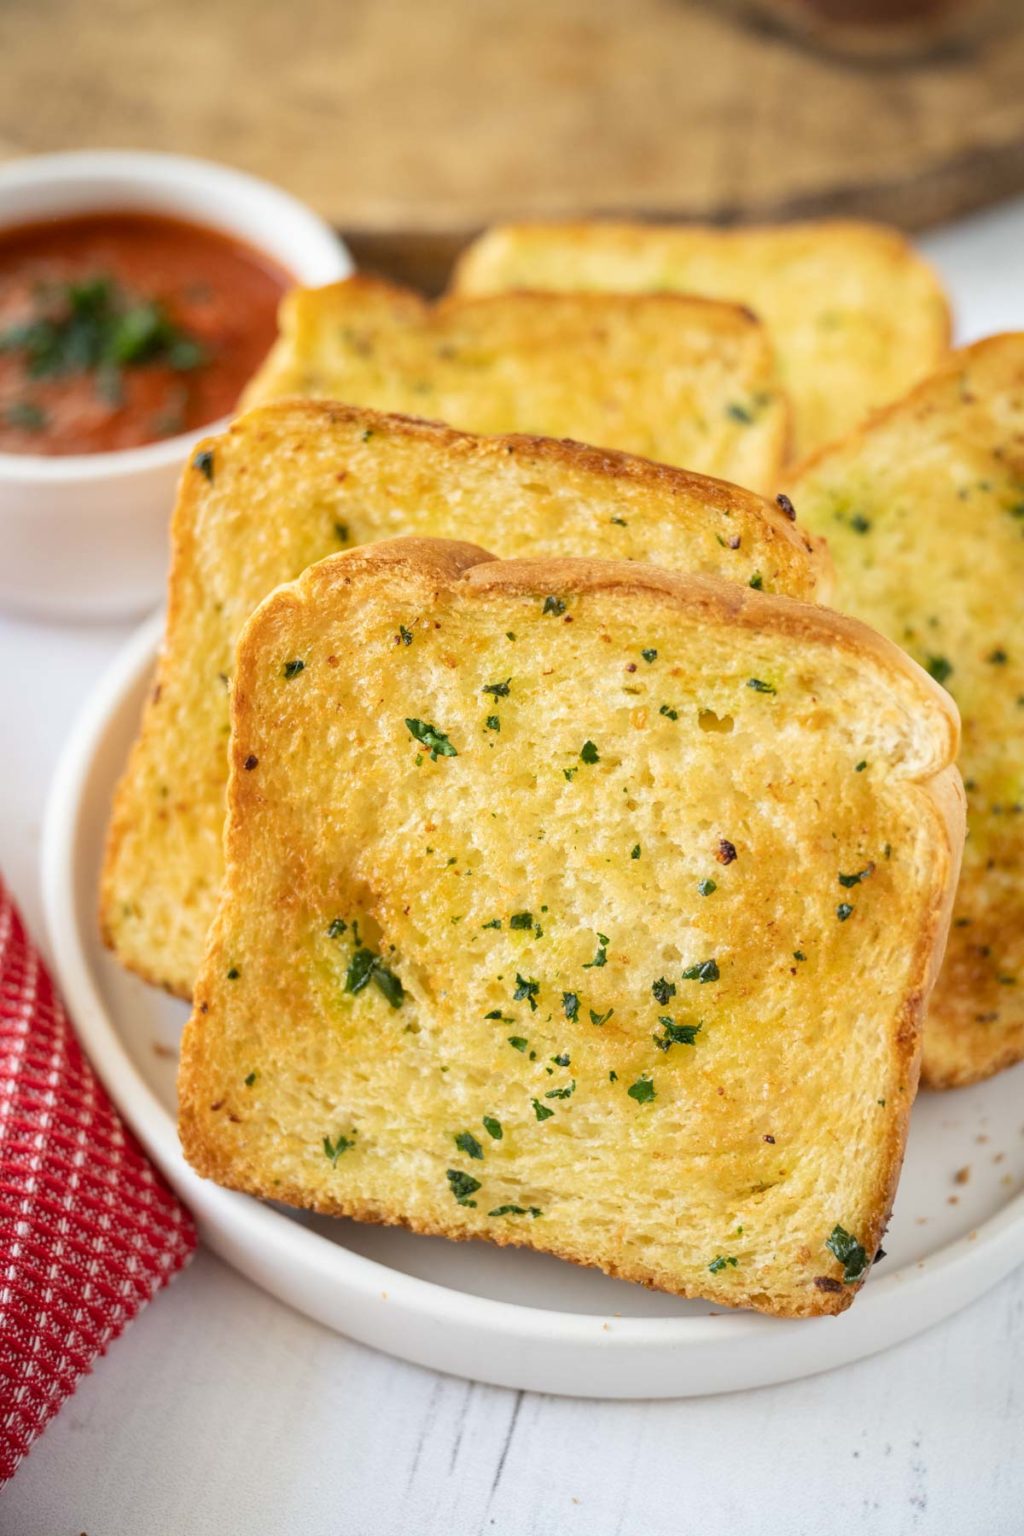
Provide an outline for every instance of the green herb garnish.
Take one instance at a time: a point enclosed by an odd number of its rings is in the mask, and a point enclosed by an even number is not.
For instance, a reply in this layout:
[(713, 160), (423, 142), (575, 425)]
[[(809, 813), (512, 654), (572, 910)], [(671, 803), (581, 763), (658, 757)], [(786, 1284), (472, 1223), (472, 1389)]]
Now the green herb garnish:
[(656, 1001), (664, 1007), (677, 992), (675, 984), (662, 977), (652, 984), (651, 991)]
[(677, 1023), (669, 1016), (659, 1016), (659, 1022), (664, 1028), (664, 1036), (653, 1036), (654, 1040), (660, 1049), (667, 1051), (671, 1045), (678, 1044), (691, 1046), (695, 1044), (696, 1038), (702, 1027), (700, 1023), (694, 1025)]
[(348, 925), (346, 921), (339, 917), (335, 917), (329, 924), (326, 931), (328, 937), (332, 939), (336, 939), (347, 931)]
[(529, 1041), (523, 1037), (508, 1037), (507, 1043), (514, 1049), (521, 1053), (525, 1052)]
[(682, 971), (682, 978), (686, 980), (695, 980), (703, 984), (719, 980), (720, 976), (719, 968), (716, 960), (712, 958), (695, 964)]
[(484, 685), (481, 690), (482, 693), (491, 695), (495, 698), (507, 697), (510, 692), (510, 678), (505, 681)]
[(756, 572), (750, 579), (748, 584), (750, 588), (757, 590), (763, 590), (763, 578), (760, 572)]
[(697, 887), (699, 894), (706, 897), (714, 893), (717, 889), (717, 884), (713, 879), (705, 878), (700, 881)]
[(661, 715), (673, 721), (677, 721), (679, 717), (678, 711), (666, 703), (663, 703), (660, 707), (659, 712)]
[(840, 922), (845, 922), (853, 913), (855, 909), (851, 904), (844, 902), (837, 905), (836, 910), (836, 916)]
[(468, 1131), (464, 1131), (454, 1136), (454, 1141), (457, 1148), (473, 1159), (482, 1160), (484, 1155), (481, 1145), (477, 1139)]
[(399, 977), (385, 965), (380, 955), (365, 947), (359, 947), (353, 954), (348, 967), (344, 992), (355, 995), (364, 990), (372, 981), (394, 1009), (400, 1008), (404, 999), (404, 989)]
[(533, 1218), (539, 1217), (543, 1214), (541, 1208), (535, 1207), (526, 1208), (513, 1204), (505, 1204), (487, 1213), (490, 1218), (495, 1218), (507, 1215), (528, 1215)]
[(498, 1141), (502, 1140), (503, 1136), (503, 1129), (499, 1120), (491, 1116), (484, 1115), (482, 1119), (482, 1123), (485, 1129), (491, 1138)]
[(656, 1096), (653, 1081), (648, 1077), (641, 1077), (631, 1086), (627, 1090), (627, 1094), (639, 1104), (651, 1103)]
[(652, 663), (658, 657), (658, 652), (656, 648), (646, 648), (641, 651), (642, 658), (648, 663)]
[(545, 614), (562, 615), (566, 609), (566, 605), (565, 601), (554, 595), (549, 595), (544, 600), (542, 611)]
[(737, 1267), (738, 1261), (736, 1257), (720, 1255), (713, 1260), (708, 1266), (709, 1271), (713, 1274), (717, 1274), (723, 1270), (728, 1266)]
[(405, 723), (411, 735), (424, 746), (429, 749), (431, 760), (435, 761), (440, 757), (455, 757), (459, 754), (451, 743), (446, 733), (440, 731), (433, 725), (416, 718), (406, 718)]
[(925, 670), (940, 684), (945, 684), (953, 672), (953, 666), (946, 657), (931, 655), (925, 658)]
[(746, 686), (754, 691), (765, 694), (775, 695), (777, 691), (774, 685), (770, 683), (757, 678), (748, 678)]
[(574, 1022), (578, 1019), (579, 1007), (579, 999), (577, 993), (566, 991), (562, 993), (562, 1000), (563, 1008), (566, 1018)]
[(542, 1122), (553, 1116), (554, 1112), (553, 1110), (541, 1104), (537, 1098), (533, 1098), (531, 1102), (538, 1122)]
[(590, 1022), (596, 1026), (602, 1026), (613, 1016), (614, 1012), (613, 1006), (601, 1015), (593, 1009), (589, 1010)]
[(593, 961), (583, 963), (583, 969), (594, 968), (600, 968), (605, 966), (607, 962), (607, 947), (610, 941), (606, 935), (597, 933), (598, 945)]
[(825, 1241), (825, 1246), (844, 1267), (843, 1281), (847, 1284), (852, 1284), (859, 1280), (869, 1265), (868, 1256), (863, 1246), (838, 1223)]
[(579, 755), (581, 759), (585, 764), (592, 765), (597, 763), (600, 759), (598, 750), (593, 741), (587, 740), (584, 744)]
[(330, 1137), (325, 1135), (323, 1139), (323, 1150), (326, 1157), (335, 1165), (342, 1154), (351, 1148), (354, 1144), (355, 1131), (352, 1138), (339, 1134), (332, 1145)]
[(286, 662), (282, 669), (282, 675), (287, 680), (291, 680), (302, 672), (305, 667), (305, 662), (300, 659), (294, 659)]
[(468, 1198), (481, 1187), (480, 1181), (469, 1174), (459, 1170), (448, 1169), (446, 1174), (452, 1194), (460, 1205), (474, 1207), (476, 1202)]
[(838, 873), (838, 881), (841, 886), (848, 889), (870, 878), (874, 871), (874, 862), (869, 862), (861, 871), (851, 874)]
[(516, 987), (513, 993), (513, 1001), (527, 1000), (531, 1009), (534, 1013), (537, 1008), (536, 998), (540, 989), (540, 984), (535, 980), (523, 978), (517, 971), (516, 976)]
[(533, 924), (532, 914), (529, 910), (511, 915), (509, 923), (510, 929), (517, 930), (528, 930), (532, 928)]

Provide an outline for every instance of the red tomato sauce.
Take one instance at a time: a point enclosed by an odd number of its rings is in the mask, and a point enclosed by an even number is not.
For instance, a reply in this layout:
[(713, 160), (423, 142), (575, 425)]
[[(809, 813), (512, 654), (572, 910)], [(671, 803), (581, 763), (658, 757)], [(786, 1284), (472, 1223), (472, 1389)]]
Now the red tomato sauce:
[(113, 212), (41, 222), (0, 231), (0, 451), (52, 455), (94, 453), (134, 447), (200, 428), (230, 413), (276, 336), (277, 301), (295, 279), (262, 253), (214, 230), (160, 216)]

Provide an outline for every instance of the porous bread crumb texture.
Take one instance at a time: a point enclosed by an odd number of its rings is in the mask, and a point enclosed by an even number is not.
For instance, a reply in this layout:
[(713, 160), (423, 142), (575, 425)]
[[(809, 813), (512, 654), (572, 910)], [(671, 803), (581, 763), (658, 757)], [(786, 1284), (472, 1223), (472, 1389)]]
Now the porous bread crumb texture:
[(960, 763), (968, 798), (968, 839), (946, 962), (931, 1005), (924, 1046), (923, 1079), (933, 1087), (951, 1087), (985, 1078), (1024, 1057), (1024, 598), (1024, 333), (993, 338), (955, 354), (947, 368), (840, 446), (813, 461), (789, 488), (803, 518), (829, 541), (839, 574), (836, 602), (903, 646), (947, 688), (959, 706), (964, 726)]
[(221, 876), (229, 694), (237, 635), (254, 608), (272, 589), (331, 552), (398, 534), (450, 535), (477, 539), (507, 555), (580, 553), (642, 560), (704, 572), (810, 599), (828, 589), (827, 557), (778, 507), (733, 486), (621, 455), (545, 440), (475, 438), (432, 425), (323, 402), (297, 401), (260, 407), (202, 446), (183, 476), (173, 523), (168, 625), (156, 682), (114, 807), (101, 893), (102, 926), (106, 941), (129, 968), (183, 996), (190, 995)]
[[(234, 1188), (329, 1212), (447, 1235), (525, 1244), (669, 1291), (791, 1316), (842, 1310), (874, 1253), (890, 1208), (917, 1076), (920, 1010), (943, 937), (962, 827), (954, 773), (955, 716), (934, 687), (885, 643), (820, 610), (636, 567), (567, 561), (472, 564), (478, 551), (405, 540), (325, 561), (263, 604), (242, 637), (234, 699), (227, 879), (183, 1045), (180, 1091), (182, 1144), (197, 1170)], [(855, 1248), (851, 1280), (827, 1244), (839, 1227)]]
[(897, 230), (864, 223), (837, 221), (735, 229), (596, 223), (573, 225), (516, 225), (493, 228), (470, 246), (457, 266), (454, 285), (458, 293), (481, 294), (525, 286), (556, 290), (682, 291), (747, 304), (763, 319), (774, 342), (780, 375), (794, 408), (793, 458), (799, 458), (848, 432), (873, 409), (894, 400), (938, 365), (949, 344), (949, 305), (935, 275)]
[(764, 491), (773, 487), (789, 445), (789, 403), (779, 384), (771, 345), (759, 320), (736, 305), (671, 295), (504, 294), (478, 299), (449, 298), (431, 306), (410, 290), (365, 276), (324, 287), (292, 291), (281, 304), (279, 341), (245, 394), (248, 406), (289, 395), (327, 397), (391, 412), (409, 412), (476, 433), (527, 433), (572, 439), (637, 454)]

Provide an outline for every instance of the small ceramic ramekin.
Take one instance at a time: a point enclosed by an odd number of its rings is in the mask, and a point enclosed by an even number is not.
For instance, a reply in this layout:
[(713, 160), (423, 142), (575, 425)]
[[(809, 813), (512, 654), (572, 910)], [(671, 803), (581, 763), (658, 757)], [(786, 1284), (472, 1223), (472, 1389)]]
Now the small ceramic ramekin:
[[(119, 617), (142, 612), (161, 598), (167, 569), (169, 520), (177, 478), (194, 441), (227, 425), (224, 418), (196, 432), (122, 451), (65, 456), (0, 453), (0, 608), (53, 618), (78, 619)], [(348, 276), (353, 265), (346, 247), (323, 220), (282, 190), (240, 172), (196, 159), (146, 152), (85, 151), (21, 159), (0, 167), (0, 229), (50, 218), (103, 211), (159, 213), (220, 230), (267, 254), (302, 285), (319, 285)]]

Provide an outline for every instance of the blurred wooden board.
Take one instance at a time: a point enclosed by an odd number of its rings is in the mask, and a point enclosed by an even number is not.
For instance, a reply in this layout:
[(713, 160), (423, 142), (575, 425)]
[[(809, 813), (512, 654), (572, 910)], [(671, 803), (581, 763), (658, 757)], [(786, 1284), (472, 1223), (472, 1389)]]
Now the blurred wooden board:
[(851, 211), (919, 227), (1024, 188), (1024, 18), (1018, 5), (1004, 31), (982, 38), (975, 50), (911, 65), (870, 68), (840, 62), (736, 21), (726, 5), (667, 0), (294, 0), (4, 0), (0, 7), (0, 157), (83, 145), (163, 148), (225, 160), (284, 184), (342, 228), (372, 263), (430, 283), (465, 236), (492, 219), (597, 212), (726, 220)]

